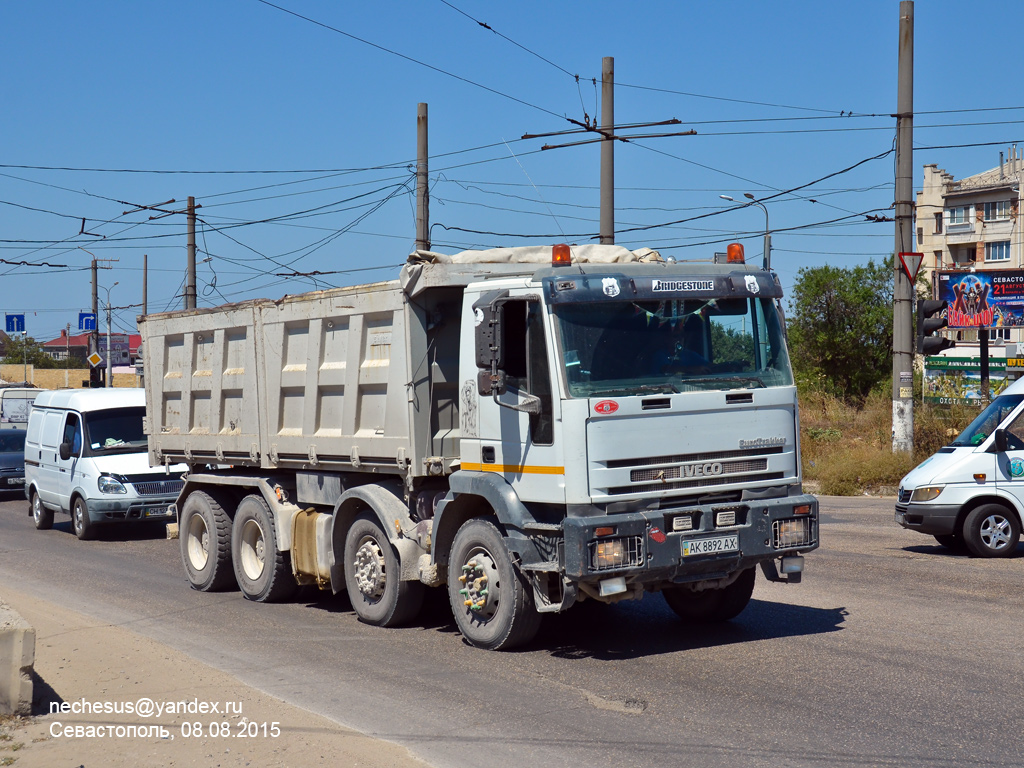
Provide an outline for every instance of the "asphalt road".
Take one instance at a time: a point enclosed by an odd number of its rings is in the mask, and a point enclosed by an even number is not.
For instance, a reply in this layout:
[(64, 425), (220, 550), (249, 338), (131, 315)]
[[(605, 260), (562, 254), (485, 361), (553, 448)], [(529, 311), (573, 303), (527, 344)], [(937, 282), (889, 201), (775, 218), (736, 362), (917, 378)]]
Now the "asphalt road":
[(1008, 560), (981, 560), (944, 551), (929, 538), (895, 526), (892, 500), (822, 497), (822, 548), (808, 556), (802, 585), (780, 585), (758, 580), (751, 605), (736, 620), (712, 629), (684, 627), (657, 596), (615, 606), (584, 605), (547, 621), (538, 639), (519, 653), (483, 652), (463, 644), (441, 599), (411, 628), (384, 630), (357, 622), (344, 598), (305, 592), (288, 604), (256, 605), (234, 593), (204, 594), (190, 590), (184, 578), (176, 541), (165, 541), (160, 530), (110, 531), (99, 541), (78, 542), (61, 516), (52, 531), (35, 531), (24, 500), (10, 495), (0, 500), (0, 578), (20, 590), (161, 640), (285, 700), (377, 737), (400, 743), (438, 768), (528, 766), (1020, 766), (1024, 659), (1019, 651), (1024, 603), (1024, 546)]

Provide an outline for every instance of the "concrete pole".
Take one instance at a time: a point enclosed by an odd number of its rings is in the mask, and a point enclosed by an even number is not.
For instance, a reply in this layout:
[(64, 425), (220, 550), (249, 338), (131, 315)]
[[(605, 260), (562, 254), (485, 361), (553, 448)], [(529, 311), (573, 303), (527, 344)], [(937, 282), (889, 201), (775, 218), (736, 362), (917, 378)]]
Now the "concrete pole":
[(600, 244), (615, 244), (615, 213), (614, 194), (615, 190), (614, 171), (614, 142), (610, 137), (614, 131), (614, 57), (603, 57), (602, 64), (601, 129), (606, 135), (601, 144), (600, 200), (600, 217), (599, 240)]
[(900, 266), (899, 253), (913, 251), (913, 75), (914, 33), (914, 0), (901, 0), (900, 5), (895, 200), (894, 304), (893, 321), (892, 444), (893, 452), (913, 452), (913, 335), (913, 284)]
[(141, 313), (144, 316), (148, 314), (148, 255), (144, 255), (143, 260), (142, 302)]
[(193, 196), (188, 196), (187, 212), (188, 228), (187, 251), (188, 255), (186, 285), (185, 289), (184, 304), (184, 309), (196, 309), (196, 249), (195, 228), (196, 224), (195, 201)]
[[(98, 353), (99, 343), (98, 318), (98, 273), (97, 260), (94, 258), (91, 263), (91, 309), (94, 327), (90, 335), (89, 354)], [(96, 367), (90, 366), (90, 385), (97, 385), (99, 380), (99, 372)]]
[(112, 356), (111, 333), (111, 308), (109, 290), (108, 288), (107, 297), (106, 312), (107, 334), (106, 374), (106, 388), (112, 387)]
[(416, 250), (430, 250), (429, 215), (428, 143), (428, 115), (426, 103), (419, 103), (417, 118), (417, 173), (416, 224)]

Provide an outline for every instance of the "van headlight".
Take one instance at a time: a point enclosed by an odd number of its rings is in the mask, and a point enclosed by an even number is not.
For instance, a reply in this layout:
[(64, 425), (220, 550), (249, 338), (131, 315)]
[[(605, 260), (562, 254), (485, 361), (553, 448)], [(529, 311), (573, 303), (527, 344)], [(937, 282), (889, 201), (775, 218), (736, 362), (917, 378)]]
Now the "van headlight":
[(127, 494), (125, 486), (117, 479), (109, 475), (101, 475), (98, 479), (98, 488), (101, 493), (112, 494)]
[(935, 486), (925, 486), (915, 489), (912, 494), (911, 502), (928, 502), (933, 500), (939, 496), (944, 488), (943, 484)]

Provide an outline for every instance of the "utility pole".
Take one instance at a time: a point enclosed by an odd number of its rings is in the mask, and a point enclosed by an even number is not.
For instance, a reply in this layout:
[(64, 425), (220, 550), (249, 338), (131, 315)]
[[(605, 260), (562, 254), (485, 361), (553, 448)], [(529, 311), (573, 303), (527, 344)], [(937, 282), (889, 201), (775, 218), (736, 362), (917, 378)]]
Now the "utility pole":
[(193, 196), (189, 196), (187, 206), (187, 219), (188, 225), (187, 246), (188, 258), (184, 305), (184, 309), (196, 309), (196, 241), (195, 237), (196, 219), (196, 211), (195, 200)]
[(913, 286), (909, 277), (901, 268), (898, 253), (912, 251), (913, 205), (913, 81), (914, 29), (914, 0), (901, 0), (899, 30), (897, 123), (896, 144), (894, 296), (893, 317), (892, 446), (893, 452), (913, 452)]
[(144, 255), (143, 260), (143, 270), (142, 293), (142, 315), (144, 316), (148, 314), (148, 255)]
[(599, 240), (600, 244), (615, 244), (615, 213), (614, 194), (615, 190), (614, 167), (614, 140), (613, 135), (615, 130), (614, 115), (614, 57), (603, 57), (602, 64), (601, 131), (603, 135), (601, 146), (600, 195), (600, 217)]
[[(97, 260), (94, 258), (91, 263), (91, 309), (93, 320), (93, 329), (90, 337), (89, 350), (89, 354), (97, 353), (99, 348), (98, 313), (98, 291)], [(97, 386), (99, 379), (99, 369), (93, 365), (90, 370), (90, 386)]]
[(417, 118), (417, 178), (416, 219), (416, 250), (430, 250), (429, 218), (428, 143), (428, 116), (426, 103), (419, 103)]

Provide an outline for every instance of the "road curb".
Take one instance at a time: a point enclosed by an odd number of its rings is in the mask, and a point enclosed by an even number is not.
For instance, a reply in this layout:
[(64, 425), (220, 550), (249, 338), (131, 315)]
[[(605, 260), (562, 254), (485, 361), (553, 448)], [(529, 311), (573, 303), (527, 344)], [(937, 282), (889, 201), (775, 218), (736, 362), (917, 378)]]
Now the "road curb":
[(31, 713), (33, 694), (32, 675), (35, 657), (35, 629), (7, 604), (0, 600), (0, 714), (27, 715)]

